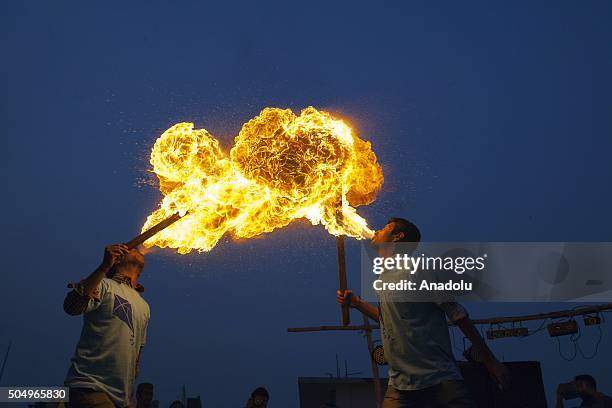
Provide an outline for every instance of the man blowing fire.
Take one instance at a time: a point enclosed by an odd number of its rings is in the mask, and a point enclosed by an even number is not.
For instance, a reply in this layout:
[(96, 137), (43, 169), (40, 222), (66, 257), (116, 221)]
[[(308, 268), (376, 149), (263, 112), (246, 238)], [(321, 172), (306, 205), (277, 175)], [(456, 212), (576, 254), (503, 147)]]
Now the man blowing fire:
[[(382, 340), (386, 359), (389, 365), (389, 382), (383, 404), (383, 408), (436, 407), (474, 407), (475, 405), (465, 385), (453, 355), (448, 330), (447, 319), (459, 327), (472, 344), (473, 353), (487, 368), (503, 390), (509, 386), (510, 377), (507, 368), (497, 360), (485, 343), (470, 319), (466, 310), (457, 302), (406, 302), (386, 301), (381, 296), (379, 308), (364, 301), (350, 291), (337, 292), (337, 301), (343, 305), (347, 300), (350, 305), (380, 323)], [(416, 245), (420, 240), (420, 233), (417, 227), (405, 219), (393, 218), (380, 230), (375, 233), (372, 242), (381, 252), (385, 243), (402, 242), (412, 242)]]
[(144, 290), (137, 280), (144, 266), (144, 255), (135, 249), (130, 250), (123, 244), (106, 246), (102, 263), (94, 272), (77, 284), (69, 286), (74, 289), (66, 295), (63, 309), (70, 315), (84, 315), (83, 328), (64, 384), (70, 388), (70, 407), (89, 407), (104, 408), (125, 407), (129, 406), (135, 378), (137, 374), (141, 351), (146, 341), (146, 334), (150, 313), (149, 304), (138, 294)]

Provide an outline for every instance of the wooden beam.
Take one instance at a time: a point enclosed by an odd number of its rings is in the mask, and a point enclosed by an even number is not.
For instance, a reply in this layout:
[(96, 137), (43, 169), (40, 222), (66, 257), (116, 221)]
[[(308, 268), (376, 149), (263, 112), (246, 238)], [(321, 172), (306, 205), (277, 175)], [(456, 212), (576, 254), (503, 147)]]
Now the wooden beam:
[[(338, 260), (338, 267), (339, 289), (343, 293), (347, 288), (346, 261), (345, 253), (344, 236), (337, 236), (336, 239), (337, 252)], [(341, 314), (342, 322), (343, 326), (348, 326), (350, 322), (349, 303), (341, 304)]]
[(329, 331), (358, 331), (378, 329), (378, 326), (369, 326), (357, 325), (349, 326), (326, 325), (324, 326), (303, 327), (289, 328), (286, 330), (289, 332), (306, 332)]
[[(574, 309), (520, 316), (504, 317), (477, 319), (472, 320), (473, 323), (479, 325), (508, 323), (538, 320), (561, 318), (565, 318), (596, 313), (604, 311), (612, 310), (612, 303), (581, 307)], [(328, 325), (326, 326), (319, 326), (292, 328), (287, 328), (288, 332), (305, 332), (328, 331), (333, 331), (337, 330), (346, 331), (373, 330), (379, 329), (379, 325), (368, 325), (338, 326)], [(453, 324), (449, 323), (450, 327)]]

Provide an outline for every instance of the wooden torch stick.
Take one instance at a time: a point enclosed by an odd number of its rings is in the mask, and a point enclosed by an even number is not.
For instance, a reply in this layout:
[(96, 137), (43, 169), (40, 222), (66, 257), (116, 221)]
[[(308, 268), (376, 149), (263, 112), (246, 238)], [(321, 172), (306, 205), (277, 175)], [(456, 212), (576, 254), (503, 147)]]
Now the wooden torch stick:
[(135, 237), (129, 241), (124, 244), (130, 249), (136, 248), (139, 244), (140, 245), (153, 236), (162, 230), (168, 227), (183, 217), (178, 212), (163, 220), (146, 231)]
[[(347, 288), (346, 262), (345, 257), (345, 253), (344, 236), (338, 236), (336, 239), (338, 258), (338, 268), (339, 286), (339, 290), (343, 293)], [(343, 326), (348, 326), (350, 323), (350, 319), (348, 299), (346, 300), (348, 301), (341, 305), (342, 317), (342, 322)]]

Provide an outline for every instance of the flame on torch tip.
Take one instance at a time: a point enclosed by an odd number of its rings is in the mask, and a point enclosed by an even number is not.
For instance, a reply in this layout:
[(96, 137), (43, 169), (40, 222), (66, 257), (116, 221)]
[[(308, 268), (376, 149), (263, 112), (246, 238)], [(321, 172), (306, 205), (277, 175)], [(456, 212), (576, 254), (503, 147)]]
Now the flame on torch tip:
[(243, 125), (229, 154), (223, 152), (217, 139), (204, 129), (194, 129), (193, 123), (179, 123), (171, 127), (158, 138), (151, 152), (151, 163), (159, 181), (160, 190), (164, 196), (159, 208), (148, 217), (143, 227), (143, 231), (175, 213), (189, 214), (146, 241), (144, 245), (175, 248), (182, 254), (192, 250), (207, 251), (212, 249), (223, 235), (228, 233), (238, 238), (250, 238), (285, 226), (295, 219), (306, 218), (314, 225), (322, 224), (331, 235), (346, 235), (360, 239), (371, 238), (373, 232), (368, 226), (366, 220), (357, 214), (355, 207), (371, 203), (382, 185), (383, 179), (382, 171), (370, 143), (357, 137), (343, 121), (332, 117), (329, 113), (309, 107), (296, 116), (290, 109), (266, 108), (260, 114)]

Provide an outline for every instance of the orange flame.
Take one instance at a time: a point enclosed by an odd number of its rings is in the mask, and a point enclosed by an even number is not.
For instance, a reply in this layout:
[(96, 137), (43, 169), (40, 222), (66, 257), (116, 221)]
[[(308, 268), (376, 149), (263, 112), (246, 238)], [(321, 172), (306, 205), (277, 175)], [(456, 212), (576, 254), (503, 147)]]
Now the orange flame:
[(298, 117), (289, 109), (266, 108), (242, 127), (228, 156), (221, 149), (217, 140), (206, 129), (194, 129), (193, 123), (178, 123), (167, 130), (157, 140), (152, 150), (150, 161), (159, 180), (160, 190), (164, 196), (159, 208), (148, 217), (143, 227), (143, 231), (175, 213), (190, 214), (146, 241), (145, 245), (175, 248), (183, 254), (193, 250), (210, 251), (223, 235), (228, 233), (237, 238), (250, 238), (285, 226), (295, 219), (306, 218), (314, 225), (321, 224), (333, 235), (345, 235), (361, 239), (371, 237), (372, 233), (365, 220), (356, 213), (355, 206), (372, 203), (383, 182), (382, 171), (370, 143), (352, 134), (351, 129), (341, 120), (333, 118), (329, 113), (308, 106)]

